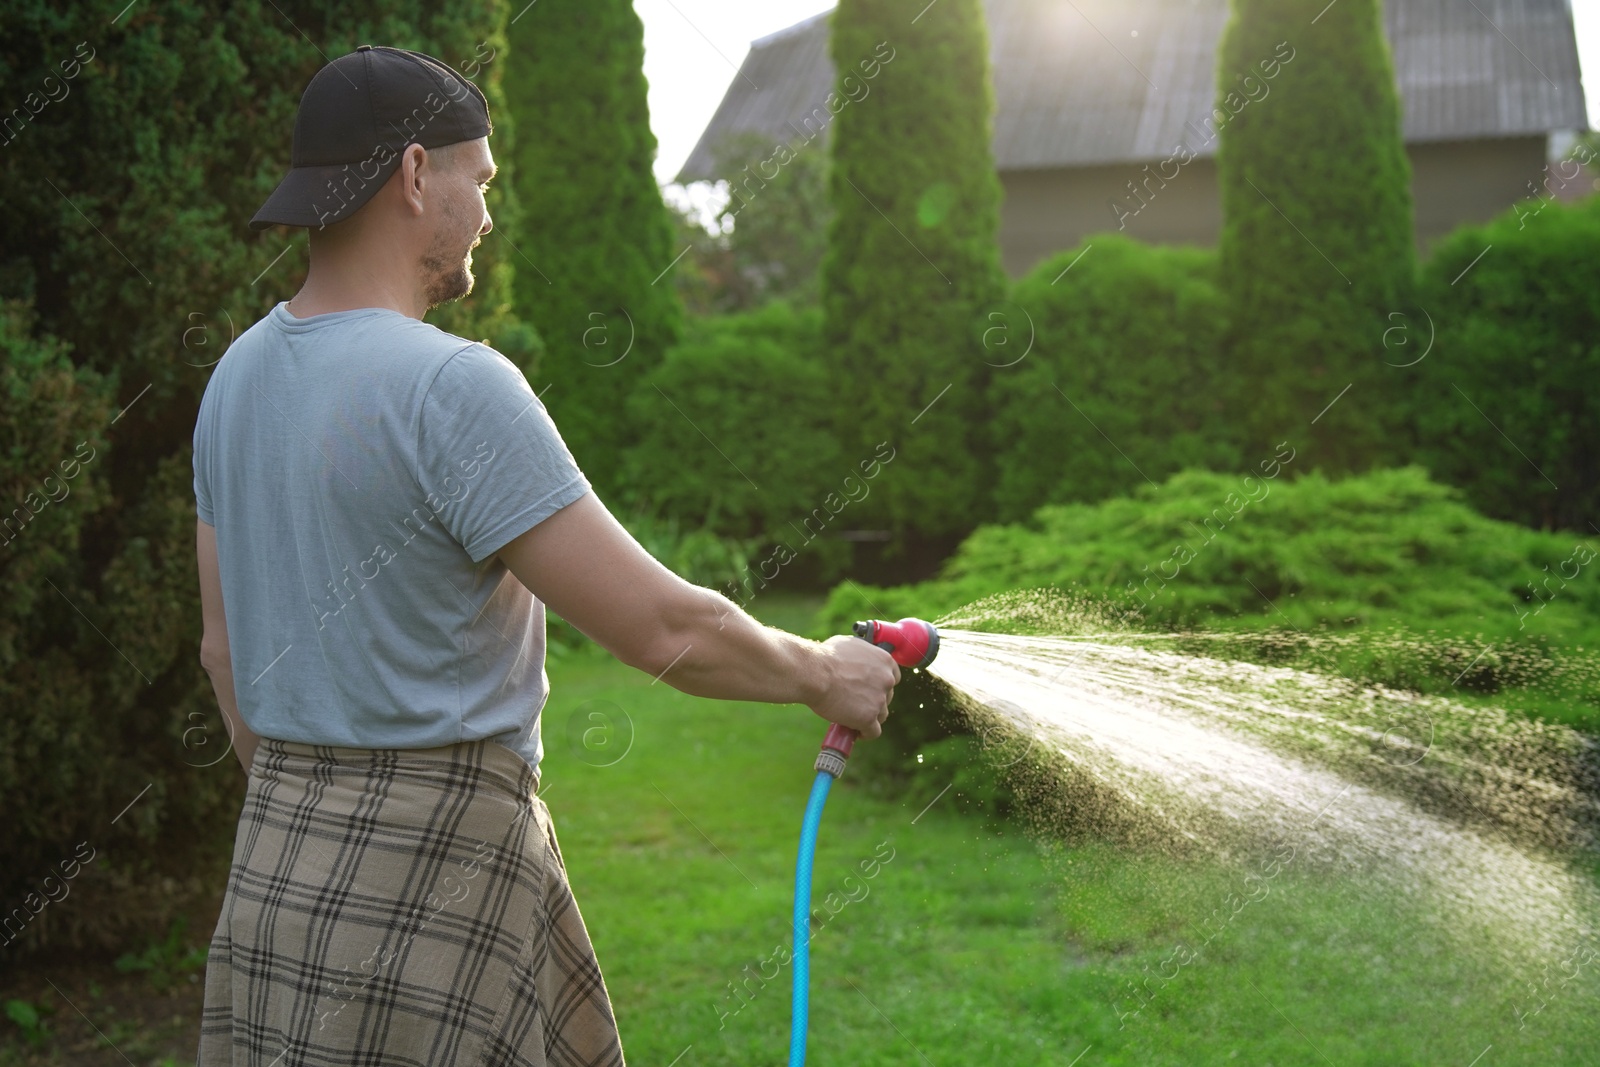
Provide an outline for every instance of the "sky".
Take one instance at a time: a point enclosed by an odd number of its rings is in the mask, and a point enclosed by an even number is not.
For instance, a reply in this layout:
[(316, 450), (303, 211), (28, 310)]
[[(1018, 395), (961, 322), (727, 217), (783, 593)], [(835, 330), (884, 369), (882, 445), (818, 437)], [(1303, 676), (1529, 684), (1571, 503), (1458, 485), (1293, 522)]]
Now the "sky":
[[(749, 42), (836, 6), (832, 0), (635, 0), (634, 6), (644, 25), (645, 51), (644, 70), (649, 86), (649, 111), (658, 146), (655, 174), (660, 183), (670, 182), (710, 120), (748, 50)], [(1591, 128), (1600, 123), (1600, 0), (1570, 0), (1578, 40), (1579, 58), (1585, 84)]]

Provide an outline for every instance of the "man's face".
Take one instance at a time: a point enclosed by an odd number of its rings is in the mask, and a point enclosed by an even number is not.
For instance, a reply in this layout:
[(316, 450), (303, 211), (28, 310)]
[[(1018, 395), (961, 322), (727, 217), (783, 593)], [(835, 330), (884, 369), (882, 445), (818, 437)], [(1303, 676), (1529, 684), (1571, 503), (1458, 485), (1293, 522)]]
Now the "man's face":
[(426, 277), (425, 290), (429, 308), (467, 296), (475, 283), (471, 268), (471, 251), (492, 228), (484, 197), (488, 183), (497, 171), (488, 147), (487, 137), (430, 152), (430, 163), (435, 166), (434, 180), (441, 207), (430, 243), (421, 260), (421, 267)]

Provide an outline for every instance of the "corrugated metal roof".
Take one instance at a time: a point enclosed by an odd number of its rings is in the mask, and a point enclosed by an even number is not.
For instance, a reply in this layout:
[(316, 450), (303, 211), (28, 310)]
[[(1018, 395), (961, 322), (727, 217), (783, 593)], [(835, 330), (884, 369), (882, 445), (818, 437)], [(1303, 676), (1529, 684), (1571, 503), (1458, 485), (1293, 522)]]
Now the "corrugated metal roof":
[[(1166, 157), (1185, 136), (1185, 122), (1202, 123), (1215, 103), (1217, 46), (1228, 16), (1227, 0), (985, 0), (997, 110), (992, 148), (1000, 170), (1144, 161)], [(1404, 136), (1408, 142), (1479, 139), (1588, 128), (1569, 0), (1388, 0), (1383, 13), (1402, 101)], [(833, 87), (827, 12), (755, 41), (711, 122), (677, 177), (680, 182), (710, 176), (713, 143), (730, 133), (749, 131), (778, 143), (815, 130), (827, 113), (822, 103)], [(1289, 44), (1297, 50), (1315, 47), (1316, 25), (1312, 22)], [(1232, 84), (1247, 71), (1226, 73)], [(1198, 154), (1215, 152), (1214, 140)], [(1205, 137), (1189, 135), (1191, 148)]]

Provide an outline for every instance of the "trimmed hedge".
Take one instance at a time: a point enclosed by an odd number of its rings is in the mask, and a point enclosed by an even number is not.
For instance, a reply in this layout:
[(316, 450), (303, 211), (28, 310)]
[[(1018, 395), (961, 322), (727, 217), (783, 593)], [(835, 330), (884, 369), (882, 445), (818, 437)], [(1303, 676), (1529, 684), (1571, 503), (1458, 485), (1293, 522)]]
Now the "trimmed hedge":
[[(1459, 491), (1429, 480), (1420, 468), (1382, 470), (1334, 481), (1314, 472), (1292, 480), (1281, 476), (1296, 458), (1279, 468), (1280, 477), (1188, 471), (1133, 494), (1092, 505), (1045, 506), (1026, 523), (986, 526), (967, 539), (934, 581), (891, 588), (839, 585), (818, 616), (816, 632), (846, 632), (850, 622), (883, 612), (893, 619), (910, 614), (936, 621), (987, 597), (1032, 589), (1057, 588), (1086, 600), (1085, 617), (1155, 630), (1290, 631), (1332, 637), (1355, 635), (1349, 654), (1372, 679), (1442, 692), (1464, 671), (1459, 687), (1491, 692), (1502, 686), (1534, 683), (1561, 698), (1535, 704), (1540, 714), (1571, 720), (1600, 719), (1600, 681), (1589, 661), (1600, 637), (1600, 537), (1545, 533), (1483, 517), (1461, 501)], [(1021, 597), (1016, 604), (995, 604), (996, 628), (1027, 626)]]
[(1440, 243), (1423, 269), (1421, 304), (1428, 314), (1395, 324), (1410, 335), (1406, 349), (1395, 346), (1391, 362), (1420, 361), (1394, 374), (1411, 374), (1411, 415), (1418, 441), (1416, 456), (1443, 480), (1462, 488), (1468, 500), (1487, 514), (1535, 527), (1569, 529), (1590, 537), (1600, 516), (1600, 256), (1600, 196), (1569, 205), (1530, 198), (1487, 225), (1462, 227)]
[[(797, 552), (791, 575), (833, 580), (848, 561), (848, 545), (833, 535), (857, 523), (862, 503), (876, 493), (875, 479), (864, 479), (840, 448), (829, 420), (839, 401), (837, 384), (818, 358), (822, 315), (816, 307), (797, 309), (777, 300), (754, 311), (691, 322), (690, 334), (630, 396), (626, 413), (640, 440), (626, 455), (626, 472), (638, 509), (737, 540), (785, 541)], [(826, 503), (853, 473), (866, 496), (833, 513)]]
[(989, 386), (993, 417), (988, 438), (996, 472), (993, 518), (1002, 522), (1022, 520), (1041, 504), (1103, 500), (1187, 466), (1233, 467), (1240, 462), (1222, 395), (1229, 365), (1220, 348), (1227, 329), (1225, 302), (1215, 283), (1216, 254), (1196, 248), (1146, 246), (1122, 235), (1104, 234), (1048, 259), (1015, 284), (1010, 312), (995, 328), (1007, 330), (1004, 347), (994, 346), (996, 367)]
[[(941, 614), (991, 594), (1025, 587), (1070, 586), (1107, 596), (1160, 626), (1258, 626), (1286, 620), (1296, 626), (1340, 628), (1422, 620), (1430, 625), (1509, 636), (1532, 626), (1554, 636), (1579, 640), (1600, 624), (1600, 561), (1589, 563), (1588, 553), (1600, 554), (1600, 538), (1538, 532), (1481, 516), (1461, 501), (1459, 491), (1429, 480), (1419, 467), (1376, 471), (1333, 481), (1316, 472), (1294, 479), (1197, 471), (1177, 473), (1160, 486), (1092, 505), (1053, 505), (1040, 508), (1027, 523), (985, 526), (967, 539), (934, 581), (882, 591), (884, 596)], [(850, 613), (829, 607), (836, 624)], [(1521, 624), (1523, 611), (1539, 613)]]

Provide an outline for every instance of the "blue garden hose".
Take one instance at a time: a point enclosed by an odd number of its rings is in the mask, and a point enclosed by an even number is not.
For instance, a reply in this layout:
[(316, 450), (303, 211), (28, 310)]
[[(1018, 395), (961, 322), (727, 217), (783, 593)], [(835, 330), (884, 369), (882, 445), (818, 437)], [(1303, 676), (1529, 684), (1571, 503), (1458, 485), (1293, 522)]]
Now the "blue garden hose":
[[(815, 762), (816, 775), (804, 815), (797, 859), (793, 919), (793, 980), (789, 1067), (803, 1067), (805, 1061), (809, 1007), (809, 964), (810, 910), (813, 862), (820, 819), (831, 784), (842, 772), (859, 732), (833, 722), (829, 728)], [(938, 652), (939, 640), (938, 630), (927, 622), (910, 617), (895, 623), (872, 620), (854, 623), (853, 634), (889, 652), (897, 664), (910, 668), (926, 667)]]
[(823, 809), (834, 775), (821, 769), (814, 780), (803, 818), (796, 870), (793, 919), (793, 971), (791, 1035), (789, 1067), (803, 1067), (806, 1052), (809, 997), (809, 952), (812, 870), (817, 834)]

